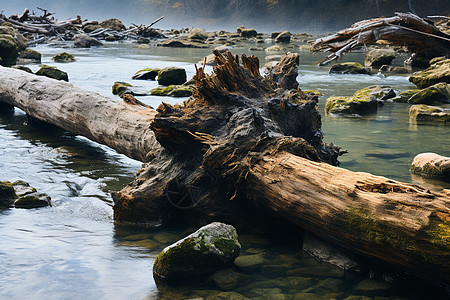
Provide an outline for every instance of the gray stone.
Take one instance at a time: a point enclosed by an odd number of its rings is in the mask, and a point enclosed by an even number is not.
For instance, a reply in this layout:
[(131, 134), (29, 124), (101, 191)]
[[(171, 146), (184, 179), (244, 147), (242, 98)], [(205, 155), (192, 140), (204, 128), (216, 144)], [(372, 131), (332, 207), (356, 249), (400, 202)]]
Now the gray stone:
[(190, 40), (197, 41), (204, 41), (208, 38), (208, 34), (202, 29), (197, 28), (193, 28), (190, 32), (189, 37)]
[(86, 34), (78, 34), (73, 37), (74, 41), (74, 47), (79, 48), (89, 48), (95, 46), (103, 46), (103, 44), (99, 41), (97, 39), (93, 38)]
[(248, 38), (255, 37), (257, 36), (257, 32), (256, 30), (252, 28), (250, 29), (245, 29), (245, 28), (240, 31), (240, 33), (241, 37)]
[(423, 104), (417, 105), (411, 105), (409, 112), (410, 119), (421, 122), (428, 122), (441, 123), (447, 124), (445, 123), (450, 123), (450, 109), (445, 109), (441, 107), (435, 106), (431, 106)]
[(261, 253), (260, 254), (248, 255), (240, 256), (234, 261), (234, 265), (239, 269), (245, 272), (250, 272), (260, 268), (264, 263), (265, 261), (264, 255), (265, 254)]
[(331, 74), (370, 74), (370, 70), (366, 68), (364, 68), (361, 64), (354, 62), (346, 62), (344, 63), (339, 63), (332, 66), (329, 72)]
[(238, 241), (238, 237), (235, 229), (233, 226), (215, 222), (201, 228), (192, 234), (181, 240), (167, 247), (156, 257), (153, 268), (153, 272), (156, 278), (175, 283), (186, 280), (193, 280), (217, 270), (231, 266), (238, 255), (241, 247)]
[(278, 43), (289, 43), (291, 39), (291, 33), (288, 31), (284, 31), (282, 32), (276, 36), (275, 41)]

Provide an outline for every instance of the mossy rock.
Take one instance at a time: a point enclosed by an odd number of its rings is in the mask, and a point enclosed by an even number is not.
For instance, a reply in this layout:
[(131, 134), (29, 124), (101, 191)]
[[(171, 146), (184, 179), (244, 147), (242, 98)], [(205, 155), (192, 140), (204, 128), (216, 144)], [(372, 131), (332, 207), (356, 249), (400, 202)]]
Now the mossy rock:
[(29, 73), (33, 73), (31, 69), (25, 66), (20, 65), (16, 65), (11, 67), (12, 68), (24, 71)]
[(6, 181), (0, 181), (0, 208), (7, 208), (11, 206), (18, 197), (15, 192), (13, 185), (13, 183)]
[(128, 83), (124, 82), (115, 82), (112, 87), (112, 93), (121, 97), (127, 92), (129, 91), (128, 87), (132, 87), (132, 85)]
[(444, 109), (440, 107), (435, 106), (431, 106), (423, 104), (415, 105), (410, 107), (409, 114), (410, 118), (416, 121), (443, 123), (450, 123), (450, 109)]
[(29, 60), (30, 62), (37, 63), (41, 63), (41, 58), (42, 56), (40, 52), (28, 48), (20, 52), (18, 57), (21, 59)]
[(449, 180), (450, 178), (450, 157), (441, 156), (435, 153), (421, 153), (414, 158), (410, 169), (411, 173), (419, 175), (428, 178), (444, 179)]
[(234, 265), (237, 268), (245, 272), (252, 272), (262, 267), (266, 260), (265, 261), (265, 256), (264, 252), (259, 254), (249, 255), (240, 256), (235, 260)]
[(99, 23), (100, 26), (104, 28), (109, 28), (118, 31), (122, 31), (126, 29), (125, 25), (119, 20), (115, 18), (111, 18), (103, 21)]
[(3, 35), (10, 35), (16, 42), (19, 51), (25, 50), (28, 46), (27, 39), (15, 29), (12, 25), (10, 26), (5, 26), (5, 22), (0, 28), (0, 36)]
[(450, 83), (450, 59), (440, 59), (436, 61), (430, 67), (423, 71), (417, 72), (409, 77), (409, 81), (413, 83), (417, 86), (422, 89), (433, 85), (440, 82)]
[(3, 34), (1, 35), (0, 36), (0, 55), (1, 61), (3, 66), (8, 66), (15, 65), (18, 56), (19, 50), (17, 43), (11, 35)]
[(450, 98), (450, 85), (446, 83), (442, 82), (423, 89), (414, 94), (408, 99), (408, 103), (417, 104), (432, 104), (435, 102), (447, 102)]
[(187, 77), (185, 69), (176, 67), (168, 67), (161, 69), (158, 73), (158, 83), (161, 85), (169, 86), (170, 85), (180, 85), (186, 82), (187, 78)]
[(364, 62), (364, 66), (369, 67), (380, 67), (384, 65), (390, 65), (395, 58), (396, 54), (394, 50), (390, 49), (372, 49), (366, 54)]
[(418, 92), (421, 91), (418, 89), (410, 89), (412, 90), (408, 90), (400, 92), (396, 97), (392, 98), (393, 102), (406, 103), (407, 103), (410, 98)]
[(342, 293), (345, 284), (343, 280), (335, 278), (326, 278), (318, 283), (302, 291), (302, 292), (307, 293), (321, 294), (330, 293)]
[(235, 259), (238, 255), (241, 247), (237, 239), (237, 233), (233, 226), (215, 222), (201, 228), (192, 234), (170, 246), (166, 247), (156, 258), (154, 263), (153, 270), (154, 276), (158, 279), (173, 283), (177, 283), (188, 280), (191, 281), (200, 278), (217, 270), (230, 267)]
[(58, 80), (69, 81), (67, 73), (58, 69), (58, 68), (46, 65), (41, 65), (41, 67), (35, 74), (37, 75), (44, 76)]
[(356, 114), (363, 115), (372, 113), (376, 113), (378, 106), (378, 101), (370, 99), (360, 99), (352, 97), (336, 96), (338, 97), (331, 97), (327, 99), (325, 107), (325, 112), (328, 114)]
[(370, 70), (364, 67), (359, 63), (355, 62), (347, 62), (343, 63), (339, 63), (332, 66), (329, 72), (331, 74), (366, 74), (364, 75), (370, 74)]
[(15, 207), (18, 208), (22, 208), (27, 209), (44, 207), (49, 206), (51, 206), (50, 200), (51, 201), (50, 197), (46, 194), (42, 194), (34, 193), (32, 194), (28, 194), (24, 196), (18, 198), (14, 203)]
[(151, 95), (160, 96), (182, 97), (188, 97), (192, 95), (192, 89), (190, 86), (182, 85), (171, 85), (167, 87), (159, 87), (151, 90)]
[(155, 80), (158, 75), (158, 72), (161, 70), (158, 68), (146, 68), (136, 72), (132, 77), (132, 79), (139, 80)]
[(62, 52), (62, 53), (57, 54), (50, 59), (56, 62), (61, 62), (65, 63), (68, 62), (72, 62), (76, 61), (75, 57), (71, 54), (66, 52)]
[(90, 25), (83, 26), (83, 28), (82, 28), (85, 33), (90, 33), (100, 28), (102, 28), (102, 26), (93, 24), (88, 24)]

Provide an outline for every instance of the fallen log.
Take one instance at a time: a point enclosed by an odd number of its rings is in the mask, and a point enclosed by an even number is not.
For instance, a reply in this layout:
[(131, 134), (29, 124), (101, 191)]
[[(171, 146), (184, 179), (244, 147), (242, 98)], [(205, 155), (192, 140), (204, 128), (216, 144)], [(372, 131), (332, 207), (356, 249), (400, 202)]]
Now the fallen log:
[(407, 48), (409, 52), (414, 53), (419, 56), (431, 59), (431, 58), (441, 56), (450, 56), (450, 35), (440, 31), (439, 29), (428, 21), (417, 16), (411, 13), (397, 13), (394, 17), (365, 20), (356, 23), (349, 27), (329, 36), (317, 39), (313, 44), (311, 52), (315, 52), (323, 50), (332, 53), (320, 61), (318, 65), (324, 65), (341, 58), (343, 54), (352, 50), (365, 46), (374, 44), (378, 41), (383, 40), (395, 46), (403, 46)]
[(75, 134), (79, 134), (99, 143), (109, 146), (117, 151), (137, 160), (145, 161), (147, 153), (159, 147), (152, 132), (149, 128), (149, 124), (156, 114), (156, 111), (150, 108), (123, 102), (119, 102), (94, 92), (85, 91), (75, 85), (9, 68), (0, 67), (0, 102), (6, 103), (19, 108), (29, 115), (42, 121), (55, 125)]
[[(228, 222), (241, 227), (263, 226), (274, 227), (275, 222), (287, 221), (356, 254), (385, 261), (413, 272), (418, 275), (450, 282), (450, 193), (432, 193), (420, 187), (364, 173), (357, 173), (336, 167), (340, 148), (323, 143), (320, 116), (314, 99), (302, 93), (295, 78), (297, 74), (298, 54), (287, 53), (269, 76), (263, 77), (258, 73), (259, 63), (257, 58), (243, 55), (240, 59), (228, 53), (224, 56), (215, 50), (217, 64), (212, 75), (205, 74), (203, 67), (196, 69), (194, 96), (180, 105), (161, 104), (156, 112), (140, 105), (118, 103), (94, 93), (83, 92), (73, 86), (14, 70), (0, 69), (0, 101), (20, 107), (30, 115), (120, 149), (127, 153), (148, 161), (132, 183), (113, 195), (115, 221), (156, 227), (183, 220), (198, 225), (216, 221)], [(121, 113), (127, 122), (126, 126), (116, 115)], [(128, 98), (129, 103), (140, 103)]]

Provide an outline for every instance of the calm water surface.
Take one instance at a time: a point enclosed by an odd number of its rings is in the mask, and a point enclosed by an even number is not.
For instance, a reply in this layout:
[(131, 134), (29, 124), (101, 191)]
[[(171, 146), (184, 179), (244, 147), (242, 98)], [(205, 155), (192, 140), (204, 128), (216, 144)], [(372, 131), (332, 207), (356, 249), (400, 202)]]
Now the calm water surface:
[[(172, 229), (148, 231), (113, 225), (111, 191), (118, 190), (131, 181), (141, 164), (123, 156), (106, 147), (60, 130), (26, 125), (25, 113), (17, 109), (12, 113), (0, 112), (0, 180), (7, 181), (24, 180), (42, 192), (51, 195), (53, 207), (25, 210), (18, 209), (0, 210), (0, 299), (140, 299), (205, 297), (217, 294), (220, 289), (212, 281), (193, 287), (176, 288), (156, 285), (152, 276), (153, 260), (162, 248), (196, 229)], [(412, 124), (408, 118), (409, 104), (386, 103), (374, 116), (360, 118), (344, 118), (324, 116), (323, 109), (326, 97), (353, 94), (355, 90), (376, 84), (389, 85), (400, 91), (413, 87), (404, 76), (333, 76), (327, 74), (328, 68), (318, 68), (312, 63), (320, 58), (302, 50), (298, 79), (303, 90), (316, 89), (325, 94), (318, 103), (323, 116), (323, 128), (327, 142), (332, 142), (350, 151), (341, 159), (342, 167), (420, 184), (436, 190), (450, 187), (448, 183), (424, 180), (410, 175), (408, 170), (412, 157), (422, 152), (434, 152), (450, 157), (450, 127)], [(430, 296), (444, 298), (441, 289), (433, 296), (429, 286), (409, 279), (405, 280), (384, 270), (353, 272), (342, 272), (327, 264), (319, 264), (301, 250), (301, 241), (285, 243), (270, 241), (262, 237), (242, 234), (241, 239), (243, 246), (242, 255), (262, 254), (267, 262), (258, 269), (238, 274), (239, 281), (230, 289), (255, 299), (292, 299), (306, 287), (299, 285), (295, 278), (311, 278), (308, 284), (313, 285), (327, 279), (336, 285), (325, 290), (311, 289), (308, 296), (345, 298), (351, 295), (382, 296), (391, 299), (424, 299)], [(194, 76), (194, 64), (210, 53), (210, 49), (182, 49), (152, 48), (147, 50), (135, 49), (129, 44), (112, 43), (103, 48), (89, 49), (64, 49), (56, 47), (40, 46), (35, 49), (43, 53), (43, 63), (56, 66), (68, 73), (71, 82), (83, 88), (111, 96), (111, 86), (116, 81), (127, 81), (148, 90), (158, 86), (156, 81), (132, 81), (131, 77), (137, 70), (147, 67), (181, 66), (187, 70), (188, 78)], [(357, 284), (372, 276), (377, 283), (389, 283), (389, 287), (373, 291), (361, 291)], [(50, 57), (67, 50), (76, 56), (78, 62), (65, 64), (51, 62)], [(162, 101), (176, 104), (180, 99), (150, 96), (138, 98), (156, 108)], [(234, 51), (256, 54), (264, 61), (265, 52), (252, 52), (243, 47)], [(347, 60), (361, 59), (361, 53), (348, 55)], [(35, 72), (39, 65), (29, 65)]]

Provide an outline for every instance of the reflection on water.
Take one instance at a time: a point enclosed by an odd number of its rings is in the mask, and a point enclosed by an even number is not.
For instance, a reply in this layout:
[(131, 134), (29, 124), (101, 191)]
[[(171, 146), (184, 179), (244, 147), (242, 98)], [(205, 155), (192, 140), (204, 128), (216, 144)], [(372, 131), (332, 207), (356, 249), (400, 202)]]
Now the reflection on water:
[[(172, 287), (155, 284), (152, 275), (153, 260), (162, 248), (197, 229), (171, 229), (148, 231), (113, 224), (110, 191), (118, 190), (131, 181), (141, 164), (116, 153), (109, 148), (55, 128), (26, 125), (26, 115), (17, 108), (13, 113), (0, 111), (0, 180), (23, 180), (52, 197), (52, 207), (29, 210), (13, 209), (0, 211), (0, 298), (23, 299), (134, 299), (213, 297), (222, 291), (235, 292), (256, 299), (311, 299), (336, 297), (343, 298), (353, 295), (380, 296), (420, 299), (433, 293), (425, 284), (388, 275), (384, 268), (346, 272), (324, 263), (320, 264), (300, 249), (300, 239), (293, 239), (289, 243), (241, 233), (242, 255), (261, 255), (263, 263), (245, 270), (228, 270), (225, 277), (232, 278), (224, 283), (219, 280), (220, 274), (196, 286)], [(449, 127), (410, 124), (407, 113), (409, 108), (406, 104), (386, 103), (375, 115), (362, 118), (346, 118), (323, 116), (323, 126), (326, 140), (347, 149), (350, 153), (341, 158), (342, 166), (352, 170), (365, 171), (423, 185), (432, 190), (450, 186), (446, 183), (426, 180), (409, 175), (409, 165), (413, 157), (420, 152), (434, 152), (450, 157)], [(211, 51), (207, 49), (180, 49), (152, 48), (148, 50), (134, 49), (128, 44), (113, 43), (104, 48), (88, 49), (69, 49), (78, 58), (76, 63), (60, 64), (52, 62), (49, 58), (65, 49), (40, 46), (36, 49), (43, 53), (43, 63), (57, 66), (69, 74), (70, 82), (111, 97), (111, 86), (116, 81), (125, 81), (149, 90), (157, 86), (156, 81), (132, 81), (131, 77), (137, 70), (148, 67), (180, 66), (186, 68), (189, 78), (194, 74), (194, 64)], [(319, 89), (324, 95), (318, 103), (322, 114), (326, 97), (334, 95), (352, 95), (355, 90), (374, 84), (389, 84), (399, 91), (412, 87), (404, 76), (329, 76), (326, 68), (311, 65), (321, 57), (302, 51), (299, 79), (301, 89)], [(140, 99), (156, 108), (161, 101), (176, 103), (179, 99), (150, 96)], [(266, 53), (256, 50), (255, 54), (263, 61)], [(359, 52), (347, 56), (347, 61), (358, 57)], [(233, 51), (250, 53), (245, 47)], [(435, 298), (441, 296), (441, 290), (435, 290)], [(38, 65), (30, 65), (35, 72)]]

